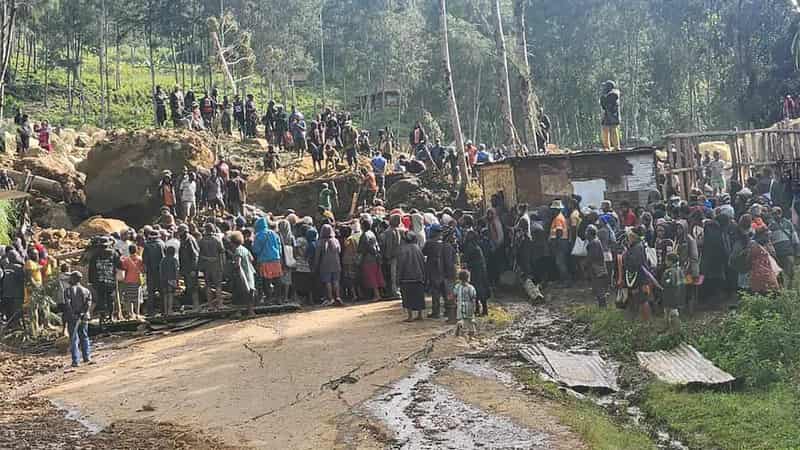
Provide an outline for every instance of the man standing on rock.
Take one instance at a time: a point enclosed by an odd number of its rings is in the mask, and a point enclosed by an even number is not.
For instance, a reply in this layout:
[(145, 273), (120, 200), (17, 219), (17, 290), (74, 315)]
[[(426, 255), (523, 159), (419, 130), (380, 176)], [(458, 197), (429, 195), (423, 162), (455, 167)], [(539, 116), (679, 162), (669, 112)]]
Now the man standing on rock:
[(226, 188), (224, 179), (220, 176), (216, 167), (212, 167), (208, 178), (206, 182), (206, 188), (205, 193), (208, 206), (214, 214), (221, 213), (225, 211), (224, 193)]
[(358, 138), (358, 132), (350, 120), (349, 120), (344, 123), (344, 127), (342, 129), (342, 143), (345, 153), (345, 155), (349, 169), (355, 172), (358, 168), (357, 151), (356, 147)]
[(227, 183), (228, 202), (229, 212), (236, 217), (244, 215), (244, 206), (246, 202), (247, 190), (245, 180), (241, 178), (240, 174), (238, 170), (231, 170), (231, 178)]
[(222, 109), (221, 123), (223, 131), (226, 135), (231, 136), (232, 132), (233, 111), (233, 106), (229, 99), (227, 95), (223, 96)]
[(197, 189), (196, 177), (195, 173), (186, 172), (184, 175), (179, 188), (181, 203), (181, 216), (185, 222), (186, 221), (193, 219), (197, 213), (196, 197)]
[(148, 293), (147, 304), (147, 315), (152, 317), (155, 313), (155, 306), (159, 289), (160, 277), (160, 264), (165, 255), (165, 245), (158, 231), (146, 226), (146, 240), (142, 256), (144, 264), (145, 273), (147, 277), (147, 289)]
[(377, 152), (371, 161), (371, 165), (373, 170), (378, 191), (376, 197), (385, 198), (385, 177), (386, 167), (388, 163), (386, 158), (379, 152)]
[(181, 224), (178, 228), (178, 235), (180, 240), (179, 259), (179, 266), (181, 275), (184, 279), (185, 285), (185, 297), (188, 295), (192, 302), (193, 308), (196, 312), (200, 309), (198, 272), (199, 268), (199, 248), (198, 243), (194, 236), (189, 231), (189, 227), (185, 224)]
[(172, 179), (172, 173), (169, 169), (162, 172), (162, 179), (159, 184), (159, 196), (161, 200), (162, 207), (168, 208), (170, 212), (174, 213), (175, 203), (176, 200), (174, 187)]
[(200, 111), (203, 121), (204, 126), (206, 130), (211, 130), (213, 122), (217, 107), (215, 100), (209, 95), (208, 91), (205, 91), (203, 98), (201, 98), (200, 103)]
[(155, 107), (156, 117), (157, 126), (164, 127), (166, 122), (166, 107), (167, 97), (160, 86), (156, 86), (156, 89), (154, 95), (154, 103)]
[(245, 118), (244, 105), (238, 93), (234, 98), (233, 105), (233, 115), (234, 119), (238, 125), (238, 128), (243, 137), (244, 136), (245, 130)]
[(252, 94), (248, 94), (246, 98), (245, 107), (245, 111), (246, 133), (246, 137), (251, 138), (255, 138), (257, 130), (256, 126), (258, 121), (258, 116), (254, 98)]
[(284, 109), (283, 105), (278, 104), (275, 108), (276, 108), (274, 123), (274, 127), (275, 137), (277, 145), (284, 147), (285, 150), (288, 144), (287, 139), (287, 134), (289, 127), (289, 120), (288, 113)]
[(170, 96), (170, 106), (171, 118), (173, 122), (173, 126), (176, 128), (180, 128), (181, 120), (184, 114), (184, 96), (182, 91), (180, 87), (176, 85), (173, 90)]

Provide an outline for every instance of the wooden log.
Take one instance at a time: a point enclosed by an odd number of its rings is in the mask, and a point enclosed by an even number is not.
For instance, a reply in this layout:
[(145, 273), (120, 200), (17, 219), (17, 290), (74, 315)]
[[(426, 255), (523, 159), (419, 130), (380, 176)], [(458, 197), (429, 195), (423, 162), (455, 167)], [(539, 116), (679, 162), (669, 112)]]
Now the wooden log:
[[(55, 200), (59, 201), (63, 200), (64, 194), (61, 183), (51, 179), (39, 176), (32, 176), (32, 180), (29, 188), (35, 190)], [(9, 175), (16, 184), (19, 190), (23, 190), (27, 177), (26, 173), (17, 171), (12, 169), (7, 169)]]

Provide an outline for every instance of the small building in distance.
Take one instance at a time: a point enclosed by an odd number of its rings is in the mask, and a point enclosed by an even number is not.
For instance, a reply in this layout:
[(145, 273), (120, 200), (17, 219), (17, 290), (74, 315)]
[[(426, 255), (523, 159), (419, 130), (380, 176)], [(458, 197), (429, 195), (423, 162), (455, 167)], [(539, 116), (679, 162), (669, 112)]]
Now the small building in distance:
[(656, 173), (656, 148), (649, 147), (611, 152), (590, 151), (506, 158), (502, 161), (479, 165), (479, 179), (486, 208), (491, 206), (492, 198), (501, 195), (506, 207), (510, 208), (520, 203), (526, 203), (531, 207), (547, 205), (555, 199), (565, 199), (574, 194), (580, 195), (582, 199), (581, 205), (599, 207), (602, 200), (607, 199), (616, 204), (626, 202), (634, 207), (647, 205), (650, 197), (658, 193)]

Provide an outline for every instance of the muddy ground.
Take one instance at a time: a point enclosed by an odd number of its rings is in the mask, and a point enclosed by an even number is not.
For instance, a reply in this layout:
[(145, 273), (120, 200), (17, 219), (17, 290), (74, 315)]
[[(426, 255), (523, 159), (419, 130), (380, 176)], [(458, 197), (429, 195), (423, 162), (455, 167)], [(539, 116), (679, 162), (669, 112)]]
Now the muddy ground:
[(402, 322), (405, 316), (397, 302), (364, 304), (209, 325), (199, 329), (144, 341), (119, 339), (98, 348), (96, 365), (65, 372), (69, 357), (57, 355), (24, 356), (0, 353), (3, 393), (0, 420), (0, 448), (105, 448), (136, 449), (200, 448), (327, 449), (425, 449), (458, 448), (585, 449), (580, 437), (559, 421), (551, 401), (525, 391), (510, 374), (522, 364), (513, 347), (547, 314), (509, 297), (502, 307), (519, 317), (514, 326), (498, 328), (482, 320), (480, 338), (471, 342), (453, 336), (453, 327), (440, 321)]

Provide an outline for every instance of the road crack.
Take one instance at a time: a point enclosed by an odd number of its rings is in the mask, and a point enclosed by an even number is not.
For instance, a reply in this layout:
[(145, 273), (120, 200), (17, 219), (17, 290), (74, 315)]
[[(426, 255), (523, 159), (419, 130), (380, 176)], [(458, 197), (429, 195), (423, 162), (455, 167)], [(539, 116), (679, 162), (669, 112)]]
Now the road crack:
[(259, 360), (259, 366), (260, 368), (264, 368), (264, 355), (250, 346), (249, 342), (245, 342), (247, 343), (243, 343), (244, 348), (251, 352), (257, 356)]

